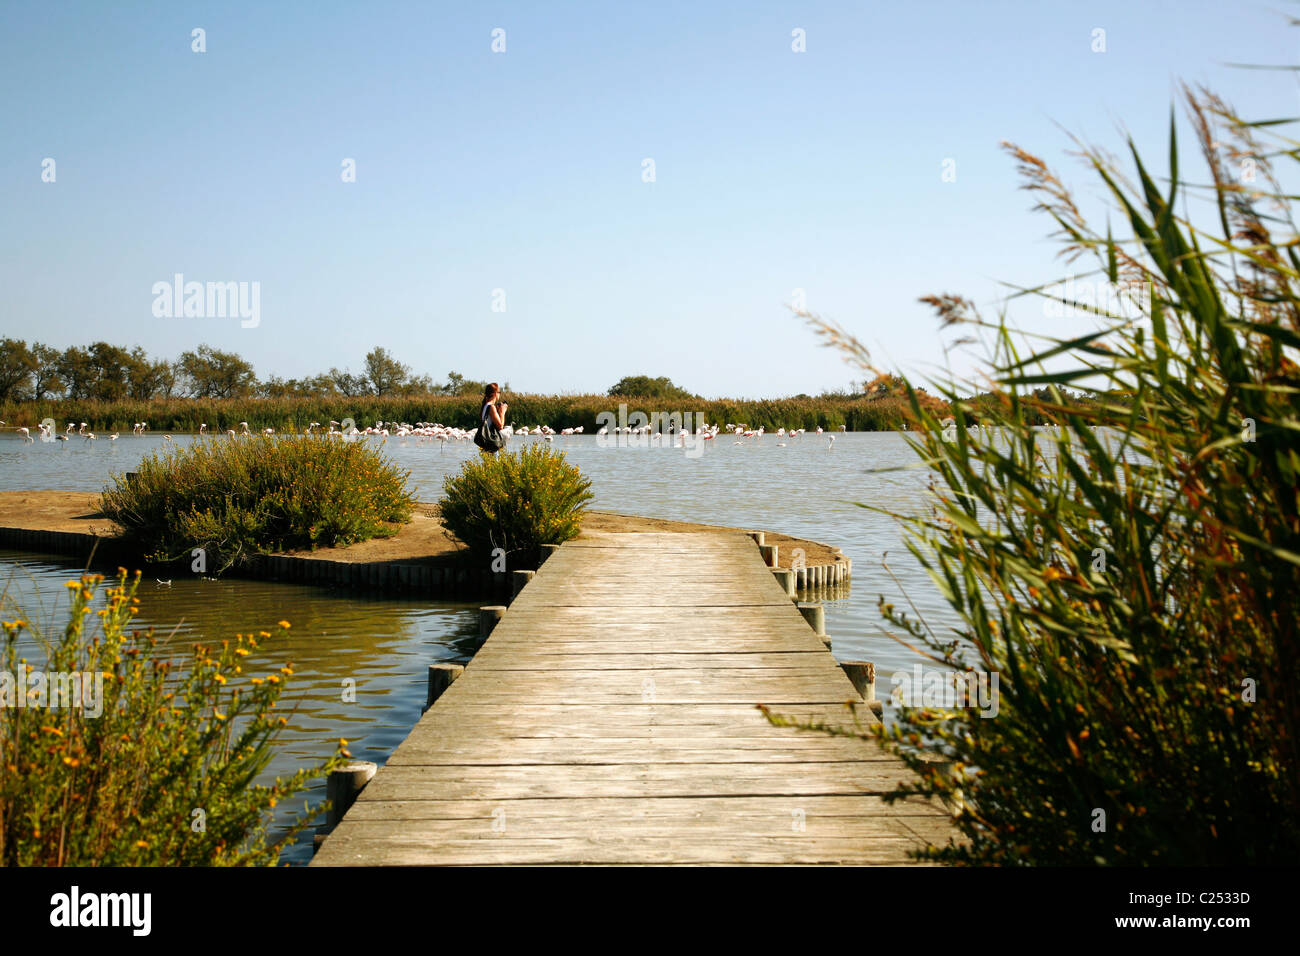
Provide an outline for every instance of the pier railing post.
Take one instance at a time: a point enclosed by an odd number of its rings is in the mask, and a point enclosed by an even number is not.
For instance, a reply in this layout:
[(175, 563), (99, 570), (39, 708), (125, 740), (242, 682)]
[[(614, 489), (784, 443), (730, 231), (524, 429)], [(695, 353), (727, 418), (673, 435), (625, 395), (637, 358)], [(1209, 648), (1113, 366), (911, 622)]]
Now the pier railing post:
[(798, 602), (797, 608), (818, 636), (825, 636), (825, 609), (823, 604), (811, 602)]
[(876, 698), (875, 685), (875, 666), (873, 662), (865, 661), (841, 661), (840, 666), (859, 694), (868, 705), (874, 714), (879, 717), (883, 711), (882, 703)]
[(377, 771), (377, 764), (369, 761), (352, 761), (342, 767), (330, 772), (327, 778), (327, 798), (331, 804), (327, 817), (327, 826), (331, 829), (339, 823), (355, 801), (357, 797)]
[(511, 573), (511, 601), (515, 598), (533, 578), (536, 572), (531, 570), (516, 570)]
[(765, 532), (761, 531), (751, 531), (747, 534), (761, 549), (765, 542)]
[(556, 544), (540, 544), (539, 566), (544, 563), (560, 549), (560, 545)]
[(774, 568), (778, 567), (778, 545), (760, 545), (760, 551), (765, 564), (769, 567)]
[(787, 596), (792, 599), (796, 598), (797, 594), (794, 578), (795, 580), (794, 572), (789, 569), (773, 568), (772, 572), (778, 584), (782, 586)]
[(489, 637), (492, 631), (504, 615), (507, 609), (503, 604), (479, 607), (479, 636), (484, 639)]
[(427, 700), (425, 707), (426, 711), (433, 706), (447, 689), (465, 670), (463, 665), (444, 663), (429, 664)]

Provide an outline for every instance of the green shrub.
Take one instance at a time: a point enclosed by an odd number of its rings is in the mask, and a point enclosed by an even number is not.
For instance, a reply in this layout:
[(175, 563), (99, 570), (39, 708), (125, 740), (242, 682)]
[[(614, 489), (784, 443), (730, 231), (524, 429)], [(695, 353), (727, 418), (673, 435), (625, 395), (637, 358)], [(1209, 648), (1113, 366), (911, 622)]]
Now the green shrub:
[[(1300, 859), (1300, 445), (1300, 365), (1300, 262), (1288, 198), (1272, 176), (1266, 156), (1296, 157), (1290, 143), (1269, 150), (1213, 96), (1187, 96), (1218, 208), (1209, 232), (1177, 215), (1193, 187), (1180, 179), (1172, 130), (1168, 184), (1161, 190), (1134, 149), (1135, 188), (1099, 150), (1084, 152), (1133, 236), (1115, 240), (1088, 227), (1067, 190), (1040, 159), (1010, 146), (1031, 189), (1063, 230), (1068, 253), (1095, 255), (1100, 279), (1134, 290), (1128, 308), (1095, 310), (1099, 329), (1076, 339), (1046, 339), (1019, 350), (1003, 318), (987, 323), (969, 303), (953, 295), (931, 298), (944, 323), (992, 337), (992, 391), (975, 409), (945, 385), (954, 416), (946, 421), (914, 400), (910, 444), (933, 474), (931, 493), (920, 515), (905, 516), (912, 550), (961, 622), (956, 633), (942, 633), (881, 599), (882, 614), (896, 635), (944, 667), (999, 675), (997, 716), (913, 699), (884, 738), (921, 777), (898, 792), (936, 795), (965, 808), (954, 817), (966, 841), (937, 851), (940, 860), (986, 864), (1277, 864)], [(1098, 381), (1115, 400), (1072, 401), (1064, 386)], [(1233, 171), (1243, 155), (1258, 164), (1259, 180), (1246, 188)], [(871, 360), (859, 343), (838, 340), (865, 367)], [(968, 431), (974, 411), (986, 427)]]
[(101, 507), (154, 561), (188, 557), (192, 548), (207, 549), (209, 570), (223, 569), (253, 553), (344, 545), (363, 540), (394, 535), (409, 518), (415, 500), (407, 488), (408, 472), (399, 471), (367, 443), (320, 437), (256, 437), (234, 439), (214, 438), (143, 459), (133, 480), (118, 474), (102, 496)]
[(503, 451), (464, 462), (460, 473), (444, 478), (444, 499), (439, 503), (442, 522), (447, 531), (464, 544), (476, 559), (489, 560), (495, 548), (503, 548), (510, 557), (510, 566), (535, 565), (541, 544), (559, 544), (579, 534), (585, 504), (594, 497), (589, 491), (591, 482), (582, 476), (578, 468), (567, 463), (564, 454), (544, 444), (535, 444), (514, 453)]
[[(314, 813), (300, 814), (276, 841), (267, 841), (272, 809), (341, 763), (347, 751), (341, 750), (321, 766), (265, 786), (251, 783), (267, 767), (278, 732), (287, 721), (274, 712), (293, 668), (258, 676), (244, 674), (242, 662), (260, 640), (273, 639), (271, 632), (237, 636), (218, 647), (196, 646), (187, 661), (160, 658), (153, 632), (129, 628), (137, 607), (138, 572), (129, 582), (123, 569), (115, 585), (105, 588), (96, 628), (86, 627), (103, 577), (96, 574), (71, 582), (71, 615), (62, 635), (48, 641), (23, 615), (3, 621), (7, 700), (0, 707), (0, 866), (92, 866), (273, 865), (280, 850), (310, 823)], [(19, 657), (18, 639), (24, 629), (38, 638), (47, 651), (42, 674), (97, 674), (103, 678), (99, 691), (82, 689), (79, 700), (53, 699), (47, 682), (42, 701), (36, 675), (30, 673), (25, 706), (16, 706), (18, 668), (32, 668)], [(90, 679), (81, 688), (99, 686)]]

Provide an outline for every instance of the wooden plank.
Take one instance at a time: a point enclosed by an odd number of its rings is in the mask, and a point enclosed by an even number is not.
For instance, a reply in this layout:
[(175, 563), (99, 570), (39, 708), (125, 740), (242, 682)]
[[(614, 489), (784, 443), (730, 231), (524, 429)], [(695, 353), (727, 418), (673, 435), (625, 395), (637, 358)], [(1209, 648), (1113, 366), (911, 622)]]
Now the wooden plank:
[(890, 803), (875, 795), (852, 796), (804, 796), (795, 801), (783, 796), (756, 797), (535, 799), (495, 801), (473, 800), (434, 800), (398, 802), (371, 800), (358, 803), (350, 814), (358, 821), (430, 820), (481, 821), (499, 807), (510, 818), (550, 827), (550, 821), (578, 822), (590, 829), (590, 822), (615, 814), (623, 820), (651, 821), (677, 820), (751, 826), (753, 832), (763, 832), (768, 826), (791, 822), (793, 809), (801, 809), (808, 820), (934, 817), (947, 818), (947, 813), (937, 801), (925, 801), (915, 797)]
[(956, 834), (946, 809), (917, 798), (888, 804), (882, 798), (913, 777), (904, 764), (873, 741), (771, 725), (757, 704), (799, 720), (864, 729), (875, 721), (821, 641), (791, 603), (747, 536), (739, 534), (610, 534), (588, 536), (559, 548), (519, 594), (477, 655), (399, 746), (321, 847), (312, 865), (637, 864), (905, 864), (926, 844), (944, 844)]

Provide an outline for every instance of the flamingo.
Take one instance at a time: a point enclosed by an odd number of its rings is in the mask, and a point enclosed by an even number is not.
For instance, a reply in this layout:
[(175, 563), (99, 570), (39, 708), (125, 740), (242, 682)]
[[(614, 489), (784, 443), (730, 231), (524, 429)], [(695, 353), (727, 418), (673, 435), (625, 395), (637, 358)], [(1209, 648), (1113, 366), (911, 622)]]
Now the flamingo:
[(242, 435), (249, 435), (250, 433), (248, 423), (245, 421), (238, 423), (242, 429)]
[(201, 423), (199, 431), (199, 434), (202, 435), (206, 433), (207, 427), (206, 423)]
[(19, 427), (17, 431), (23, 438), (26, 442), (32, 442), (33, 440), (30, 435), (29, 429), (26, 427)]

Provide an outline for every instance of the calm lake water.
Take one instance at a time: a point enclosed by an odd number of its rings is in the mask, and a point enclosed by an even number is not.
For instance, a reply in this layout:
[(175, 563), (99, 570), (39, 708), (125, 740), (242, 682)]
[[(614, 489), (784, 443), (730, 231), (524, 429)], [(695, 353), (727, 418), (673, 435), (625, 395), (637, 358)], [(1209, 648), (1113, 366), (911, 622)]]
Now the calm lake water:
[[(876, 603), (881, 594), (903, 607), (909, 599), (937, 631), (956, 623), (930, 579), (905, 550), (895, 521), (855, 505), (854, 501), (909, 513), (920, 507), (927, 473), (916, 469), (872, 474), (871, 470), (912, 465), (914, 458), (899, 433), (850, 433), (819, 436), (736, 440), (724, 434), (688, 452), (680, 447), (602, 447), (595, 436), (555, 437), (554, 444), (593, 481), (594, 508), (636, 515), (765, 529), (837, 545), (853, 560), (854, 578), (827, 606), (826, 621), (837, 658), (874, 660), (882, 675), (911, 667), (919, 659), (883, 632)], [(270, 774), (283, 774), (328, 755), (338, 737), (347, 738), (353, 756), (382, 764), (420, 716), (429, 662), (467, 660), (476, 645), (476, 605), (371, 597), (301, 585), (175, 578), (168, 588), (150, 578), (141, 586), (142, 621), (186, 644), (201, 637), (214, 640), (288, 619), (293, 625), (289, 639), (265, 643), (254, 663), (276, 668), (291, 659), (297, 672), (289, 693), (297, 708)], [(121, 436), (117, 441), (26, 443), (6, 435), (0, 439), (0, 490), (50, 489), (100, 491), (111, 473), (130, 470), (143, 455), (165, 447), (161, 436)], [(77, 566), (51, 558), (0, 549), (0, 585), (25, 606), (41, 601), (45, 620), (56, 621), (68, 604), (64, 584)], [(381, 447), (394, 462), (408, 471), (421, 501), (440, 498), (442, 479), (479, 451), (471, 442), (388, 437)], [(285, 862), (301, 863), (310, 858), (309, 840), (285, 852)], [(356, 703), (343, 703), (341, 688), (346, 677), (356, 679)], [(895, 581), (881, 568), (886, 551)], [(511, 448), (538, 440), (515, 436)], [(323, 800), (323, 785), (308, 798)], [(182, 445), (196, 439), (172, 436)]]

